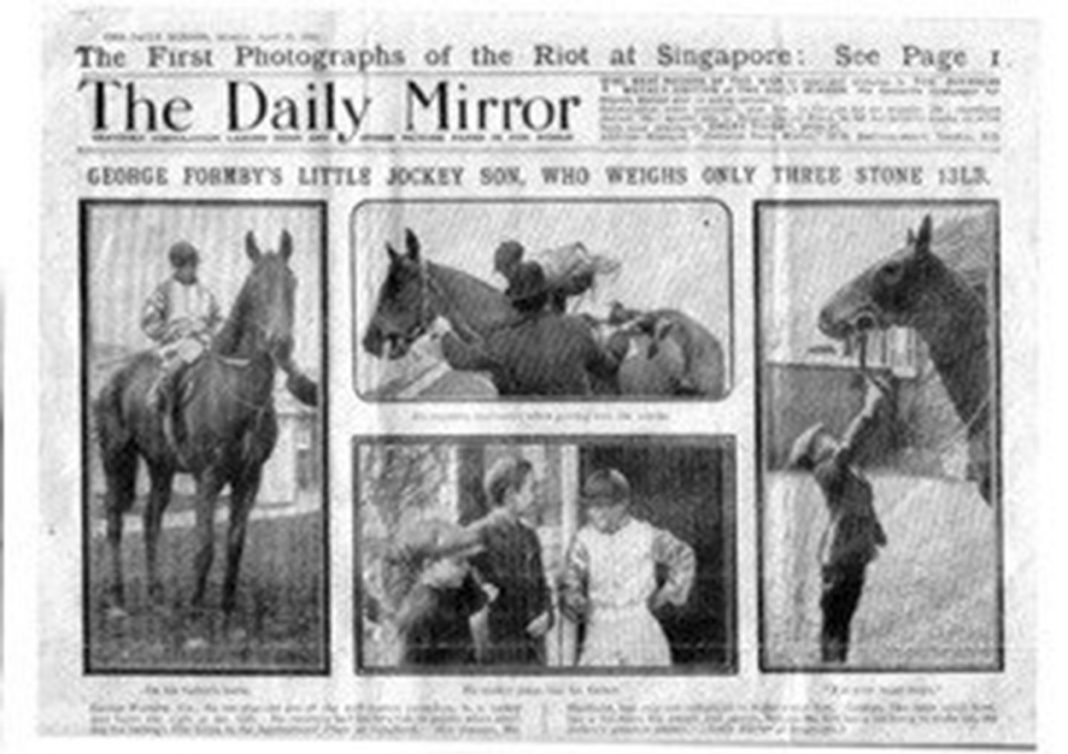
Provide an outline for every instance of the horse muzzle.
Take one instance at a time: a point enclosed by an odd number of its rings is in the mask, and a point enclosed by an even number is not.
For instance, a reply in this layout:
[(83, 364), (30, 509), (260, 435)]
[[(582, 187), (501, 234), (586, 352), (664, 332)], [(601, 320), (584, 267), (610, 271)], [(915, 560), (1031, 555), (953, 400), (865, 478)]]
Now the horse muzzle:
[(396, 360), (406, 356), (410, 347), (410, 341), (402, 335), (395, 333), (385, 334), (379, 327), (371, 326), (366, 332), (362, 342), (364, 350), (371, 355), (377, 358), (385, 358), (389, 360)]

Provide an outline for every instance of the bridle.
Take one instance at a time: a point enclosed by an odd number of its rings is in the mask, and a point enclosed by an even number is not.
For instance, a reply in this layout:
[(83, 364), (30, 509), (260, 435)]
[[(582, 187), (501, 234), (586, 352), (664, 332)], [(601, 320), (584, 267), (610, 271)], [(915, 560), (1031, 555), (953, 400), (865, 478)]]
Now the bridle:
[[(261, 415), (273, 406), (273, 396), (269, 394), (265, 401), (259, 403), (247, 400), (237, 394), (227, 383), (223, 381), (223, 390), (227, 398), (244, 407), (253, 409), (257, 415)], [(252, 357), (241, 357), (227, 356), (216, 352), (209, 346), (207, 353), (209, 358), (217, 360), (228, 367), (239, 370), (244, 370), (250, 367), (256, 360)], [(288, 374), (293, 368), (291, 358), (282, 358), (276, 353), (277, 349), (264, 346), (264, 350), (270, 361), (272, 373), (276, 369)], [(261, 336), (260, 342), (265, 343), (270, 342), (266, 336), (266, 329), (260, 322), (250, 322), (249, 326)]]

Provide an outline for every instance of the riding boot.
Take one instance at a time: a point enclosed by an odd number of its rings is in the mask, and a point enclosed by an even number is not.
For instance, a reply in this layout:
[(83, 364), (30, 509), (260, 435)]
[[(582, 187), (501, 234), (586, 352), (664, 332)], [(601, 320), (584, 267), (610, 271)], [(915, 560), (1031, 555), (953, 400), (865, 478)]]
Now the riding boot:
[(153, 411), (161, 416), (165, 415), (173, 404), (173, 397), (177, 377), (181, 370), (182, 363), (178, 362), (164, 368), (150, 390), (149, 404)]

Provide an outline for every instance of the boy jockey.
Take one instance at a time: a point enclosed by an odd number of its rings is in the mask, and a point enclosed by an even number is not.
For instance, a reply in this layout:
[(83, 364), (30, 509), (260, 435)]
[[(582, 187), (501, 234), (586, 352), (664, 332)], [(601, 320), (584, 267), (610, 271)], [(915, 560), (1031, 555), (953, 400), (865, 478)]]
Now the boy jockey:
[[(696, 561), (693, 549), (669, 532), (630, 515), (631, 487), (623, 474), (614, 469), (601, 469), (592, 473), (585, 481), (581, 497), (588, 521), (574, 536), (567, 553), (561, 593), (561, 611), (574, 622), (586, 622), (586, 633), (578, 664), (585, 667), (624, 666), (636, 667), (670, 666), (672, 661), (670, 645), (656, 615), (668, 603), (680, 607), (687, 602), (695, 577)], [(664, 581), (659, 583), (658, 570), (664, 571)]]
[(868, 479), (853, 462), (858, 451), (873, 434), (888, 408), (890, 387), (872, 376), (867, 376), (867, 387), (863, 409), (850, 424), (843, 439), (839, 440), (820, 423), (809, 428), (795, 440), (788, 462), (789, 467), (809, 471), (819, 486), (829, 513), (829, 521), (821, 539), (820, 556), (822, 590), (820, 604), (823, 616), (821, 630), (821, 658), (824, 663), (841, 664), (847, 662), (850, 640), (850, 627), (861, 598), (867, 566), (878, 556), (878, 548), (887, 545), (887, 537), (873, 505), (873, 489)]
[(168, 257), (173, 270), (172, 276), (159, 285), (145, 303), (141, 318), (141, 326), (146, 335), (155, 342), (162, 361), (161, 372), (150, 392), (149, 405), (158, 412), (162, 412), (172, 391), (172, 383), (183, 367), (193, 362), (210, 344), (214, 331), (222, 318), (214, 295), (197, 279), (198, 251), (192, 244), (181, 240), (170, 247)]

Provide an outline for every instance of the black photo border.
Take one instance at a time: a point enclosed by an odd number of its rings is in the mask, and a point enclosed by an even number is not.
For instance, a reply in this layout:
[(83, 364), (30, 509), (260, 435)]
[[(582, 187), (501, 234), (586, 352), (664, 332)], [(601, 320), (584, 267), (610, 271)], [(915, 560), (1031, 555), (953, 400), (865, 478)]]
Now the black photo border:
[[(803, 199), (799, 200), (755, 200), (752, 209), (753, 257), (755, 450), (754, 461), (757, 519), (757, 583), (758, 664), (761, 674), (892, 674), (1003, 673), (1005, 669), (1005, 596), (1002, 464), (1001, 268), (1001, 202), (994, 199)], [(811, 665), (782, 667), (768, 665), (766, 658), (764, 515), (765, 498), (764, 479), (766, 464), (764, 441), (763, 387), (765, 383), (765, 358), (763, 343), (761, 268), (763, 240), (761, 236), (761, 212), (767, 208), (792, 208), (796, 207), (853, 208), (915, 208), (918, 212), (924, 209), (953, 207), (970, 208), (992, 208), (995, 214), (994, 245), (991, 288), (994, 319), (994, 384), (992, 388), (995, 402), (994, 421), (994, 500), (996, 555), (995, 607), (997, 624), (996, 659), (992, 665), (970, 665), (927, 667), (911, 665), (861, 666), (835, 666)]]
[(739, 640), (738, 495), (738, 465), (736, 437), (732, 434), (626, 435), (586, 434), (568, 435), (555, 434), (507, 435), (477, 434), (467, 435), (353, 435), (352, 443), (353, 487), (351, 504), (353, 508), (353, 564), (358, 570), (362, 557), (358, 497), (361, 483), (357, 456), (361, 446), (393, 444), (435, 444), (460, 446), (511, 445), (639, 446), (661, 445), (725, 451), (724, 486), (728, 491), (721, 503), (724, 516), (724, 581), (729, 587), (724, 601), (730, 614), (725, 622), (727, 630), (727, 661), (721, 666), (698, 665), (674, 666), (667, 668), (634, 667), (630, 668), (529, 667), (482, 665), (424, 668), (383, 667), (373, 668), (364, 666), (362, 630), (358, 619), (362, 614), (362, 579), (354, 579), (352, 626), (354, 634), (354, 665), (357, 676), (372, 677), (545, 677), (638, 676), (732, 678), (739, 674)]
[[(86, 676), (242, 676), (246, 677), (265, 676), (330, 676), (332, 663), (330, 586), (329, 457), (328, 417), (329, 413), (329, 353), (328, 340), (329, 287), (328, 282), (329, 242), (329, 208), (326, 200), (261, 199), (257, 200), (147, 198), (94, 198), (78, 200), (79, 234), (79, 351), (81, 414), (81, 502), (80, 506), (82, 550), (81, 609), (82, 633), (82, 673)], [(300, 668), (148, 667), (94, 668), (90, 646), (91, 604), (90, 562), (91, 558), (91, 494), (88, 463), (91, 435), (90, 428), (91, 396), (89, 392), (89, 348), (91, 336), (89, 274), (89, 260), (93, 209), (102, 206), (149, 206), (176, 207), (305, 208), (317, 211), (319, 224), (320, 280), (320, 380), (317, 410), (321, 451), (319, 459), (322, 491), (321, 534), (323, 544), (321, 588), (322, 620), (321, 667)]]
[[(673, 196), (669, 197), (615, 197), (548, 198), (542, 197), (489, 198), (438, 198), (368, 199), (358, 202), (351, 210), (348, 229), (352, 261), (353, 287), (351, 299), (353, 330), (352, 388), (358, 399), (366, 403), (382, 404), (519, 403), (622, 403), (639, 401), (643, 403), (675, 403), (684, 405), (698, 403), (722, 403), (731, 398), (737, 386), (736, 319), (734, 286), (735, 282), (735, 218), (730, 206), (723, 200), (710, 196)], [(372, 205), (420, 205), (452, 204), (457, 205), (482, 204), (496, 205), (559, 204), (716, 204), (725, 212), (727, 220), (727, 261), (728, 273), (727, 290), (729, 323), (726, 349), (730, 356), (730, 367), (727, 371), (727, 391), (718, 398), (667, 396), (539, 396), (530, 395), (481, 397), (460, 397), (436, 400), (413, 398), (370, 398), (359, 390), (358, 372), (360, 360), (369, 357), (361, 351), (361, 333), (357, 332), (356, 304), (361, 282), (359, 262), (362, 251), (356, 235), (356, 217), (361, 208)]]

